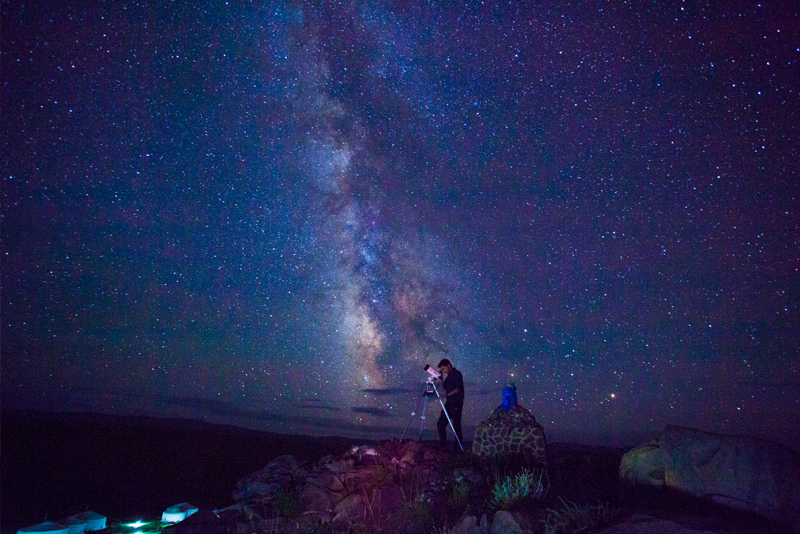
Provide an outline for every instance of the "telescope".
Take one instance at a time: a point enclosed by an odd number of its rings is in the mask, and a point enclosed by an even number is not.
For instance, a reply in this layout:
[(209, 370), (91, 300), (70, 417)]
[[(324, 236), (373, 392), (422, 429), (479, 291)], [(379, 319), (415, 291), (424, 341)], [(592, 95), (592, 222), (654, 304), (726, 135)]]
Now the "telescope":
[(441, 373), (433, 367), (428, 364), (424, 365), (424, 371), (428, 372), (428, 376), (426, 382), (433, 384), (436, 380), (441, 381), (442, 377)]

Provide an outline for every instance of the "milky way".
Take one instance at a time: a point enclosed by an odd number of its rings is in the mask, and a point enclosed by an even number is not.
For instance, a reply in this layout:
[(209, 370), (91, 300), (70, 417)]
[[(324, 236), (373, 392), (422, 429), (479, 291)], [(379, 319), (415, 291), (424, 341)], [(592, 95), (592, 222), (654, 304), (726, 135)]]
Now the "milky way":
[(800, 208), (798, 200), (799, 16), (766, 3), (724, 7), (584, 4), (578, 7), (363, 2), (197, 3), (170, 6), (122, 0), (104, 8), (4, 1), (2, 43), (2, 401), (5, 406), (198, 418), (278, 431), (377, 437), (398, 437), (423, 389), (423, 365), (448, 357), (466, 376), (466, 434), (500, 402), (503, 384), (515, 381), (520, 401), (544, 426), (549, 440), (626, 445), (655, 436), (666, 423), (764, 437), (796, 446), (800, 428)]

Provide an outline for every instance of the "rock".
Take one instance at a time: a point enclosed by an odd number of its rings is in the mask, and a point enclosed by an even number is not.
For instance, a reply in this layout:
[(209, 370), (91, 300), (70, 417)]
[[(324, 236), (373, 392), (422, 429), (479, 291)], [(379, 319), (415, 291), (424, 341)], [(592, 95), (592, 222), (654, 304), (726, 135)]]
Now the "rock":
[(361, 466), (350, 472), (342, 473), (338, 475), (341, 479), (346, 491), (353, 491), (374, 486), (379, 482), (379, 478), (373, 466)]
[(344, 490), (344, 486), (340, 477), (336, 474), (327, 470), (313, 472), (306, 480), (306, 484), (311, 484), (328, 490), (332, 492), (341, 492)]
[(374, 446), (366, 445), (361, 445), (363, 446), (351, 448), (351, 454), (357, 458), (362, 459), (365, 457), (369, 457), (378, 456), (378, 452)]
[(696, 430), (668, 425), (661, 436), (660, 445), (664, 466), (665, 485), (698, 497), (707, 497), (716, 502), (764, 515), (779, 522), (788, 523), (796, 532), (800, 532), (800, 454), (776, 443), (747, 437), (717, 435)]
[(657, 486), (664, 486), (665, 482), (664, 477), (664, 464), (662, 455), (658, 441), (654, 440), (647, 444), (633, 449), (627, 452), (622, 458), (619, 469), (619, 478), (627, 483)]
[(282, 488), (282, 484), (277, 482), (267, 483), (259, 481), (254, 481), (245, 487), (233, 493), (234, 500), (238, 502), (246, 500), (255, 497), (264, 497), (268, 495), (274, 495)]
[(493, 520), (491, 525), (490, 534), (519, 534), (523, 531), (519, 524), (508, 511), (501, 510), (496, 512), (495, 512)]
[(259, 502), (263, 504), (270, 501), (272, 497), (283, 490), (295, 493), (309, 474), (308, 470), (292, 455), (284, 455), (276, 458), (263, 468), (246, 476), (238, 481), (236, 489), (233, 494), (234, 499), (237, 503), (248, 504)]
[(238, 505), (234, 505), (220, 510), (216, 510), (215, 512), (217, 516), (224, 525), (228, 525), (233, 526), (241, 519), (245, 517), (242, 511)]
[(354, 461), (351, 457), (347, 459), (334, 459), (330, 461), (323, 464), (324, 468), (336, 474), (349, 472), (353, 469), (354, 465)]
[(541, 525), (546, 515), (544, 515), (539, 519), (535, 521), (530, 517), (529, 512), (524, 513), (519, 511), (512, 511), (511, 513), (513, 518), (517, 523), (522, 531), (527, 533), (535, 530), (537, 526)]
[(337, 503), (335, 509), (335, 515), (332, 521), (343, 521), (350, 522), (361, 519), (361, 520), (365, 519), (365, 505), (361, 494), (351, 494), (346, 497)]
[(480, 525), (480, 530), (481, 534), (489, 534), (489, 524), (487, 514), (484, 513), (481, 518)]
[(275, 459), (260, 470), (250, 474), (237, 482), (237, 490), (241, 491), (247, 488), (251, 488), (255, 494), (256, 487), (263, 489), (262, 483), (267, 485), (272, 484), (286, 485), (303, 479), (308, 475), (308, 471), (301, 465), (293, 455), (284, 455)]
[(478, 520), (476, 516), (464, 516), (460, 522), (451, 530), (451, 534), (480, 534), (480, 528), (478, 524)]
[(323, 487), (312, 484), (306, 484), (300, 494), (300, 503), (304, 511), (318, 514), (328, 513), (334, 509), (335, 497), (330, 490)]
[(405, 463), (409, 465), (415, 465), (424, 461), (425, 458), (421, 443), (417, 442), (409, 442), (402, 457), (400, 461)]
[(800, 454), (773, 442), (747, 437), (719, 435), (675, 426), (666, 426), (659, 441), (632, 450), (625, 454), (620, 464), (620, 478), (633, 483), (668, 487), (696, 497), (705, 498), (717, 503), (762, 515), (780, 523), (789, 524), (796, 532), (800, 532)]
[(275, 492), (280, 488), (280, 485), (276, 483), (272, 483), (268, 484), (264, 482), (260, 481), (255, 481), (247, 487), (253, 493), (262, 496), (267, 495), (270, 491)]
[(165, 534), (226, 534), (226, 530), (225, 523), (216, 516), (213, 512), (206, 510), (200, 510), (176, 524), (165, 527), (161, 532)]

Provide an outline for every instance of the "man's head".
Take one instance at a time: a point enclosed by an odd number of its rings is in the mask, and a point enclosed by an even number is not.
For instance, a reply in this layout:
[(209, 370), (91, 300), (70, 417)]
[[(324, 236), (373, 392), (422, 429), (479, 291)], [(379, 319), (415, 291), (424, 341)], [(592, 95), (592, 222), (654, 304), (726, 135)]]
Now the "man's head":
[(441, 372), (445, 374), (449, 374), (452, 369), (452, 365), (449, 359), (442, 359), (437, 366)]

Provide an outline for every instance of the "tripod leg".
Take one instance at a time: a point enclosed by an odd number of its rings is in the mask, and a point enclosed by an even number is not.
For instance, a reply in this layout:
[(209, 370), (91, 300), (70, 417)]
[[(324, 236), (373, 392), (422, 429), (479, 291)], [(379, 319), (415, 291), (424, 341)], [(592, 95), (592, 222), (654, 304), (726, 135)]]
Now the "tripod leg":
[(428, 400), (426, 396), (427, 395), (423, 395), (423, 403), (422, 414), (420, 418), (421, 419), (420, 428), (420, 432), (419, 441), (422, 442), (425, 421), (428, 404)]
[[(405, 427), (400, 439), (402, 442), (408, 429), (414, 416), (416, 415), (416, 411), (418, 410), (419, 404), (425, 397), (425, 393), (423, 393), (423, 395), (417, 402), (414, 409), (411, 413), (410, 417), (406, 426)], [(423, 417), (424, 419), (424, 415), (423, 413)]]

